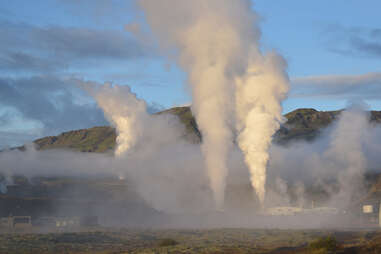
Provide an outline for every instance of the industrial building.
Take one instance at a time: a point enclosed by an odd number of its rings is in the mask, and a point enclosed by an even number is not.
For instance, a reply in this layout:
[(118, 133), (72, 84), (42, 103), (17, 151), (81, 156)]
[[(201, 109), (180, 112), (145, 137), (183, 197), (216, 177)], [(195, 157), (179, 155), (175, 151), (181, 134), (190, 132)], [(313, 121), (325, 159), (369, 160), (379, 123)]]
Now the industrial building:
[(277, 207), (272, 207), (267, 209), (266, 211), (266, 215), (275, 216), (284, 216), (303, 215), (335, 215), (339, 214), (339, 210), (337, 208), (331, 207), (325, 207), (307, 208), (288, 206), (281, 206)]
[(0, 218), (0, 228), (1, 228), (9, 230), (18, 229), (29, 229), (32, 227), (32, 223), (31, 216), (12, 216), (11, 214), (11, 216)]
[(41, 217), (37, 219), (32, 223), (36, 226), (47, 228), (71, 228), (78, 227), (80, 224), (80, 218), (78, 217)]
[(289, 216), (299, 214), (302, 212), (303, 208), (298, 207), (280, 206), (278, 207), (274, 207), (268, 208), (266, 212), (268, 214), (266, 215), (277, 216)]
[(98, 216), (68, 217), (52, 217), (54, 216), (46, 217), (40, 217), (32, 220), (31, 216), (11, 216), (0, 218), (0, 231), (28, 230), (33, 228), (36, 229), (59, 230), (70, 230), (77, 229), (80, 227), (92, 227), (99, 226), (98, 221)]
[(381, 204), (379, 199), (375, 198), (367, 198), (361, 202), (361, 212), (360, 210), (361, 218), (361, 222), (365, 224), (376, 225), (380, 226), (381, 228), (381, 210), (380, 208)]

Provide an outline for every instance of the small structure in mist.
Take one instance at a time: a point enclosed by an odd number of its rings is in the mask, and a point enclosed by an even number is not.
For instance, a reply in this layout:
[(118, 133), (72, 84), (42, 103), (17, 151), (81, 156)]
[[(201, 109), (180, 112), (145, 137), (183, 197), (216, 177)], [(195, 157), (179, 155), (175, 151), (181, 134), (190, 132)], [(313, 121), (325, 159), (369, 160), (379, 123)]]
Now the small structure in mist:
[(319, 216), (336, 215), (340, 214), (339, 209), (332, 207), (326, 207), (306, 208), (290, 206), (277, 206), (279, 207), (275, 207), (267, 208), (265, 215), (274, 216), (283, 216), (304, 215), (317, 215)]
[(267, 215), (276, 216), (287, 216), (299, 214), (302, 212), (303, 208), (297, 207), (281, 206), (283, 207), (272, 207), (267, 209), (266, 213)]
[(11, 215), (7, 217), (0, 218), (0, 228), (9, 229), (7, 230), (20, 229), (30, 229), (32, 226), (32, 221), (31, 216), (13, 216)]
[(88, 216), (76, 217), (78, 216), (72, 217), (54, 217), (50, 216), (52, 217), (41, 217), (35, 220), (33, 224), (36, 226), (48, 228), (64, 229), (77, 228), (81, 226), (84, 227), (88, 227), (99, 226), (98, 220), (98, 216)]
[(361, 203), (361, 218), (362, 222), (366, 224), (377, 225), (381, 227), (381, 203), (379, 199), (367, 199)]
[(69, 228), (78, 227), (80, 224), (80, 218), (78, 217), (39, 217), (34, 223), (34, 225), (41, 227), (54, 228), (60, 229), (61, 228)]
[(36, 218), (32, 220), (32, 216), (11, 216), (0, 218), (0, 231), (6, 231), (11, 232), (15, 230), (17, 231), (21, 230), (22, 231), (33, 229), (54, 230), (62, 231), (78, 229), (82, 227), (95, 227), (99, 226), (98, 220), (98, 216), (84, 216), (80, 217), (76, 216), (72, 217), (57, 217), (49, 216)]

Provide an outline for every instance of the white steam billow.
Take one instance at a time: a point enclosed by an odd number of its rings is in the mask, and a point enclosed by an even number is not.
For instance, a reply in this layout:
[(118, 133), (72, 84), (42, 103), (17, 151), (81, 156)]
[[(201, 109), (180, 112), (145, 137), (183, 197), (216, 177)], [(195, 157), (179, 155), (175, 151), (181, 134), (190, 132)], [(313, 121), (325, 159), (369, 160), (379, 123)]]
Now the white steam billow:
[(265, 191), (266, 169), (268, 158), (268, 148), (273, 134), (279, 126), (281, 115), (280, 101), (284, 98), (287, 91), (287, 76), (284, 72), (285, 65), (283, 60), (274, 53), (268, 56), (264, 56), (260, 53), (258, 43), (260, 32), (257, 26), (257, 17), (251, 8), (250, 0), (191, 0), (163, 0), (159, 1), (145, 0), (138, 0), (140, 5), (144, 11), (148, 23), (159, 41), (161, 48), (171, 57), (175, 57), (182, 68), (187, 72), (192, 94), (192, 109), (203, 137), (202, 147), (210, 182), (217, 208), (223, 208), (227, 172), (227, 158), (232, 148), (234, 126), (236, 119), (239, 136), (239, 144), (246, 157), (246, 162), (251, 171), (252, 184), (262, 202), (264, 199)]
[(117, 146), (115, 150), (115, 155), (120, 156), (135, 146), (144, 129), (143, 122), (147, 121), (148, 115), (145, 101), (138, 99), (135, 94), (133, 94), (128, 86), (121, 86), (108, 84), (100, 85), (88, 82), (84, 86), (94, 98), (99, 106), (103, 110), (106, 117), (116, 128), (118, 134), (116, 140)]
[(164, 114), (152, 115), (147, 112), (146, 102), (137, 98), (126, 85), (99, 84), (94, 82), (83, 82), (78, 83), (87, 90), (95, 99), (99, 107), (103, 110), (105, 115), (116, 129), (117, 133), (117, 146), (115, 150), (115, 159), (110, 162), (109, 173), (117, 174), (119, 178), (125, 179), (134, 184), (137, 191), (150, 206), (158, 210), (173, 213), (184, 211), (196, 211), (208, 209), (208, 202), (209, 194), (204, 187), (204, 174), (200, 170), (201, 153), (198, 144), (188, 143), (184, 137), (186, 130), (177, 117), (171, 114)]
[[(371, 169), (375, 170), (379, 170), (379, 165), (380, 159), (373, 156), (379, 152), (379, 145), (380, 127), (369, 125), (369, 112), (364, 111), (364, 106), (356, 104), (350, 106), (340, 114), (339, 118), (329, 127), (313, 142), (295, 141), (285, 147), (273, 144), (271, 148), (270, 172), (274, 173), (273, 177), (278, 174), (290, 181), (302, 181), (311, 186), (322, 188), (329, 196), (329, 200), (328, 204), (336, 207), (345, 208), (349, 206), (353, 200), (358, 200), (366, 194), (364, 187), (364, 174)], [(338, 182), (335, 188), (333, 182)]]
[(363, 179), (367, 166), (367, 160), (364, 151), (364, 146), (365, 136), (370, 128), (369, 127), (369, 116), (368, 112), (365, 112), (363, 106), (355, 104), (342, 113), (336, 127), (333, 132), (330, 147), (324, 155), (326, 163), (326, 168), (339, 168), (338, 180), (340, 186), (340, 190), (334, 198), (336, 204), (347, 205), (349, 204), (352, 198), (363, 191)]
[(283, 59), (275, 53), (270, 54), (266, 56), (262, 56), (258, 52), (251, 57), (247, 72), (244, 77), (237, 81), (237, 95), (236, 99), (237, 107), (237, 119), (238, 141), (239, 146), (245, 155), (245, 161), (249, 168), (251, 176), (251, 183), (256, 192), (258, 197), (263, 205), (265, 196), (266, 170), (269, 158), (269, 149), (273, 134), (279, 129), (282, 118), (282, 108), (280, 103), (286, 96), (288, 89), (288, 78), (285, 72), (286, 65)]

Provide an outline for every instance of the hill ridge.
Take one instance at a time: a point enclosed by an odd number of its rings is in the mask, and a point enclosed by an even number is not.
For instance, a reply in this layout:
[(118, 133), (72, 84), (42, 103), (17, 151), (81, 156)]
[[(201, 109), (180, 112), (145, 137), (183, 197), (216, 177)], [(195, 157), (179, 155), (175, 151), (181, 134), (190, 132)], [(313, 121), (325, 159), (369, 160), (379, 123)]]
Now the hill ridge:
[[(96, 152), (100, 153), (109, 152), (113, 150), (115, 146), (116, 135), (115, 128), (108, 126), (97, 126), (86, 129), (82, 129), (64, 132), (56, 136), (49, 136), (37, 139), (33, 142), (37, 148), (42, 150), (51, 149), (70, 149), (83, 152)], [(319, 135), (320, 130), (331, 124), (338, 116), (342, 110), (330, 111), (321, 111), (311, 108), (300, 108), (283, 115), (287, 120), (281, 127), (275, 135), (274, 138), (276, 142), (283, 144), (293, 140), (301, 139), (306, 140), (312, 140)], [(172, 114), (178, 116), (180, 120), (184, 125), (187, 133), (186, 137), (189, 141), (197, 143), (201, 141), (201, 134), (198, 129), (197, 124), (192, 114), (190, 107), (186, 106), (184, 107), (175, 107), (156, 113), (157, 115), (164, 114)], [(370, 111), (370, 118), (372, 122), (381, 123), (381, 111)]]

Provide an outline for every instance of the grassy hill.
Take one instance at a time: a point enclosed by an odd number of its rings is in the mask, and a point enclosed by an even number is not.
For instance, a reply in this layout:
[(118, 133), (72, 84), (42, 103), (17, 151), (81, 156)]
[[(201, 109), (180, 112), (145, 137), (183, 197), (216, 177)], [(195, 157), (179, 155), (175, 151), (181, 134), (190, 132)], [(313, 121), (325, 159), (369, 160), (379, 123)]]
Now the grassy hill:
[(67, 149), (71, 149), (83, 152), (100, 152), (98, 153), (106, 152), (113, 149), (115, 147), (116, 133), (114, 128), (107, 126), (102, 126), (100, 127), (94, 127), (92, 128), (65, 132), (57, 136), (50, 136), (35, 140), (34, 142), (37, 146), (37, 148), (42, 150), (51, 149), (57, 149), (62, 148)]
[[(45, 137), (34, 141), (38, 149), (44, 150), (61, 148), (70, 149), (83, 152), (103, 152), (112, 151), (115, 146), (116, 134), (114, 128), (106, 126), (65, 132), (57, 136)], [(341, 111), (318, 111), (314, 109), (298, 109), (285, 115), (287, 121), (275, 135), (276, 142), (285, 143), (297, 139), (311, 140), (317, 136), (321, 130), (331, 124), (339, 115)], [(175, 107), (156, 114), (172, 114), (178, 116), (181, 122), (185, 125), (187, 133), (187, 138), (193, 142), (200, 142), (201, 138), (201, 134), (197, 127), (197, 124), (189, 107)], [(371, 111), (371, 121), (381, 123), (381, 111)]]

